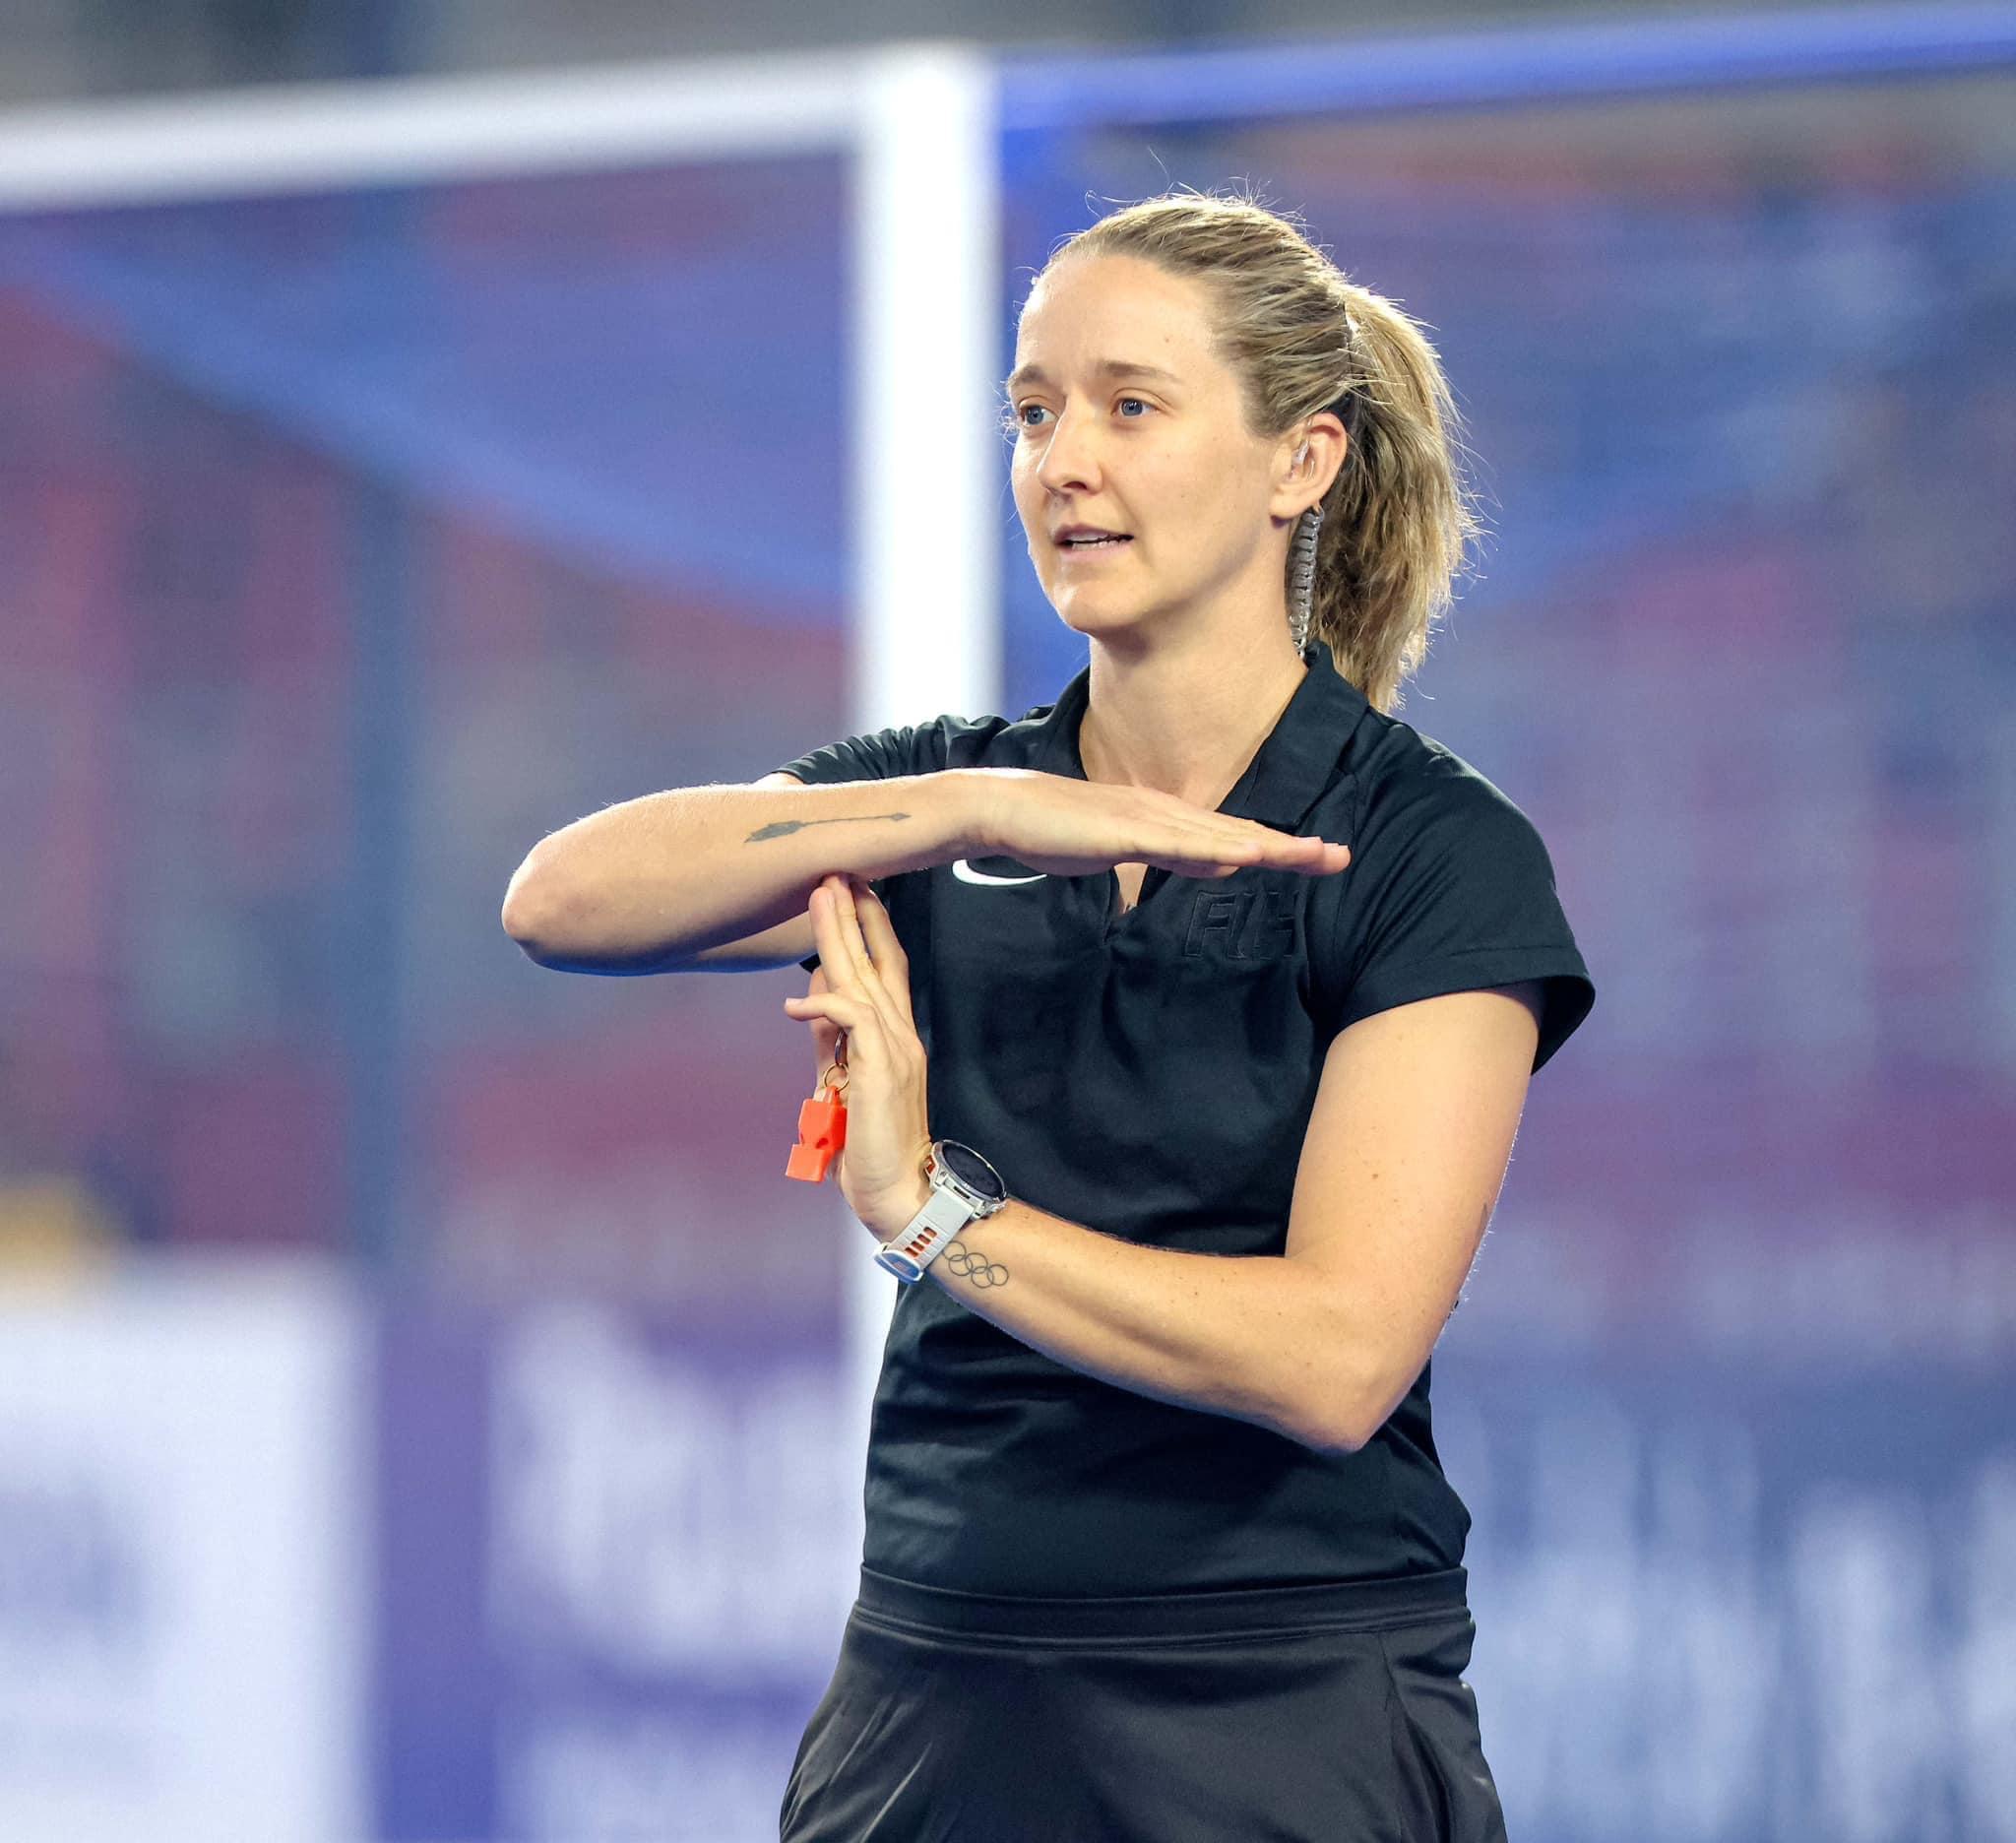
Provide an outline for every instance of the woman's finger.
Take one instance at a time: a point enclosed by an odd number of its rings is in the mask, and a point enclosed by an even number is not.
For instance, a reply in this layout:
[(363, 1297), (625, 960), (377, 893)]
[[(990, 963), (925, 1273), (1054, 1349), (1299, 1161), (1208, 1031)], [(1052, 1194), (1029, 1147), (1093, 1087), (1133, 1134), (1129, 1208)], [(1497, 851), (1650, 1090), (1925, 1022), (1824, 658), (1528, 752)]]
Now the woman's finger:
[[(816, 1077), (823, 1080), (827, 1070), (837, 1064), (844, 1066), (841, 1047), (844, 1037), (839, 1027), (823, 1017), (813, 1017), (806, 1020), (812, 1036), (817, 1061)], [(809, 995), (822, 994), (830, 988), (822, 966), (815, 966), (810, 977)]]
[(914, 1027), (908, 960), (885, 906), (873, 890), (862, 884), (855, 892), (855, 904), (861, 929), (875, 969), (889, 994), (893, 1006), (905, 1023)]
[(828, 992), (845, 993), (855, 991), (861, 983), (847, 945), (829, 878), (821, 880), (808, 897), (808, 913), (813, 924), (815, 950)]
[(858, 1063), (857, 1051), (865, 1047), (872, 1051), (879, 1050), (884, 1041), (882, 1020), (869, 999), (836, 992), (786, 998), (784, 1004), (789, 1015), (802, 1020), (827, 1019), (850, 1037), (850, 1063)]
[(842, 977), (835, 981), (836, 988), (866, 1002), (884, 1023), (893, 1029), (898, 1023), (897, 1007), (886, 984), (872, 963), (855, 909), (850, 880), (842, 873), (833, 873), (815, 890), (810, 905), (822, 961), (837, 964)]
[(822, 879), (809, 898), (808, 911), (812, 917), (819, 956), (836, 990), (865, 994), (872, 972), (845, 885), (846, 878), (836, 873)]

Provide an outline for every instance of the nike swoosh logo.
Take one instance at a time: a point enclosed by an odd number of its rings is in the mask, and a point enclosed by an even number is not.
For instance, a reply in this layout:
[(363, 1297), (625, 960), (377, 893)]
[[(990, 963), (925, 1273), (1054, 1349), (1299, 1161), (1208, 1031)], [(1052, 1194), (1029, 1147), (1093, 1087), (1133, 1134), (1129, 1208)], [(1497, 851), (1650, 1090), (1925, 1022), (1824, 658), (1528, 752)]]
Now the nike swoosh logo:
[(965, 858), (952, 859), (952, 869), (958, 879), (976, 885), (995, 886), (1024, 884), (1045, 879), (1047, 872), (1024, 876), (1001, 876), (978, 871)]

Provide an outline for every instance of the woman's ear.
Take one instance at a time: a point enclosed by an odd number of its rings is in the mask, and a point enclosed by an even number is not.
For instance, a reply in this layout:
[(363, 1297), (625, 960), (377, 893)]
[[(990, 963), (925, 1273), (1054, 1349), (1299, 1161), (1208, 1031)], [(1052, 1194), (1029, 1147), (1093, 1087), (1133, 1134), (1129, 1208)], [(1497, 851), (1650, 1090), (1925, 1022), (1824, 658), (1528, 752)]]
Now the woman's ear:
[(1326, 495), (1344, 461), (1349, 441), (1342, 419), (1332, 412), (1321, 412), (1310, 418), (1299, 433), (1284, 438), (1294, 443), (1276, 496), (1275, 515), (1288, 520), (1298, 516), (1312, 502), (1308, 488), (1315, 483), (1317, 501)]

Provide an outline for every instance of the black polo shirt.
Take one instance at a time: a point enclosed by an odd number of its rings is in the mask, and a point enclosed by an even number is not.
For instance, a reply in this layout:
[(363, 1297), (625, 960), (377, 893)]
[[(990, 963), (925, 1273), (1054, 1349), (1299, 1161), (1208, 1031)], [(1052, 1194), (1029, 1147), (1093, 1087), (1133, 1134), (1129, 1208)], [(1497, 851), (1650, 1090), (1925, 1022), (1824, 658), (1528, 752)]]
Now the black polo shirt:
[[(1348, 868), (1320, 878), (1261, 867), (1198, 880), (1149, 867), (1136, 908), (1119, 915), (1116, 875), (1040, 876), (1008, 857), (943, 863), (875, 881), (911, 962), (914, 1013), (929, 1061), (929, 1127), (986, 1155), (1018, 1199), (1105, 1234), (1177, 1250), (1239, 1256), (1282, 1254), (1295, 1171), (1329, 1042), (1356, 1018), (1435, 994), (1540, 979), (1545, 997), (1537, 1070), (1591, 1010), (1595, 989), (1556, 897), (1547, 850), (1524, 813), (1477, 770), (1404, 722), (1374, 711), (1314, 640), (1304, 680), (1220, 810), (1352, 847)], [(1355, 1454), (1326, 1455), (1250, 1423), (1155, 1400), (1070, 1368), (1001, 1331), (928, 1280), (898, 1292), (874, 1402), (866, 1480), (866, 1566), (956, 1592), (1071, 1596), (1317, 1583), (1448, 1569), (1460, 1563), (1471, 1517), (1442, 1475), (1431, 1432), (1428, 1366), (1375, 1437)], [(949, 716), (830, 743), (781, 767), (812, 784), (985, 767), (1020, 767), (1084, 779), (1077, 738), (1090, 688), (1089, 666), (1048, 705), (1016, 720)]]

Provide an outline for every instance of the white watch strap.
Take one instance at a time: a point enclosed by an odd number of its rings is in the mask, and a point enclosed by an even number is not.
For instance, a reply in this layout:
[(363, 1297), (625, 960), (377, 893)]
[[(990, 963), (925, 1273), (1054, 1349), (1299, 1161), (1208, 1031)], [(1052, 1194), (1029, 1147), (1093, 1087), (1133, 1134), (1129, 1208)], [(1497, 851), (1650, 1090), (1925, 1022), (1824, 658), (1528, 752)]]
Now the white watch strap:
[(934, 1185), (927, 1200), (904, 1231), (876, 1251), (875, 1260), (907, 1284), (914, 1284), (920, 1278), (924, 1269), (976, 1215), (961, 1199), (949, 1191)]

